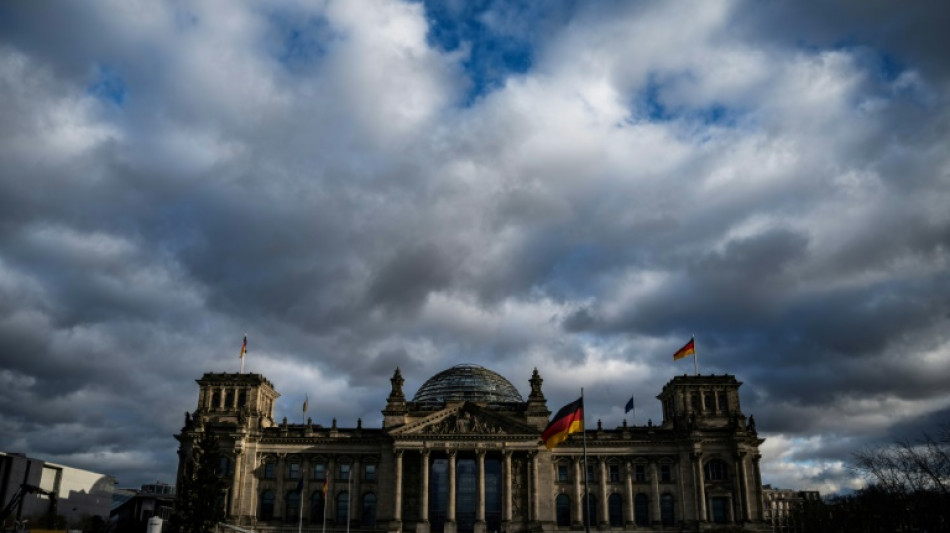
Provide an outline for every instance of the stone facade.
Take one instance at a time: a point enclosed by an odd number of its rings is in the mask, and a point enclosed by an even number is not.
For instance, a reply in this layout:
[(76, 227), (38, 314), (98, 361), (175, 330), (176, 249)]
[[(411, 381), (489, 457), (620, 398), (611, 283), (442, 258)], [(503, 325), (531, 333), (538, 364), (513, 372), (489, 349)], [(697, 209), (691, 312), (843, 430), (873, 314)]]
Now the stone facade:
[[(531, 393), (525, 402), (470, 391), (453, 395), (453, 368), (438, 375), (440, 387), (426, 385), (425, 401), (408, 401), (402, 392), (403, 378), (396, 368), (380, 428), (321, 426), (274, 421), (273, 406), (278, 394), (269, 381), (257, 374), (205, 374), (199, 381), (199, 405), (179, 434), (181, 466), (189, 460), (192, 443), (204, 432), (215, 432), (225, 456), (221, 470), (231, 486), (224, 498), (229, 523), (262, 531), (291, 531), (301, 523), (307, 531), (344, 530), (401, 533), (509, 533), (582, 529), (589, 515), (591, 528), (603, 531), (700, 531), (728, 524), (751, 530), (765, 529), (759, 448), (754, 422), (740, 410), (737, 379), (733, 376), (681, 376), (671, 379), (657, 396), (663, 407), (662, 423), (604, 429), (599, 422), (549, 452), (539, 438), (551, 416), (537, 369), (529, 380)], [(458, 372), (480, 372), (497, 381), (501, 376), (473, 365), (461, 365)], [(584, 479), (584, 440), (588, 478)]]

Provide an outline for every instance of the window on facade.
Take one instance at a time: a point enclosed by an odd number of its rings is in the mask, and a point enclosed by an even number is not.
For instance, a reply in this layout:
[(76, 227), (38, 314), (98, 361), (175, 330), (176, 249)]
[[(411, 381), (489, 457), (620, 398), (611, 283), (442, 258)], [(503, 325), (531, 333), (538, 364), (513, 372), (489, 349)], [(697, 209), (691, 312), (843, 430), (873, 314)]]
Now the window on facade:
[(345, 491), (337, 495), (335, 518), (337, 525), (345, 525), (348, 516), (349, 508), (349, 493)]
[(310, 519), (311, 523), (320, 523), (323, 521), (324, 509), (324, 496), (322, 490), (316, 490), (311, 494), (310, 507)]
[(238, 399), (238, 407), (243, 407), (246, 405), (247, 401), (247, 392), (243, 390), (239, 392)]
[(569, 468), (568, 464), (557, 464), (557, 480), (560, 482), (570, 482)]
[(672, 481), (672, 469), (671, 465), (665, 464), (660, 466), (660, 480), (664, 482), (668, 482)]
[(646, 478), (645, 472), (646, 470), (645, 465), (639, 464), (634, 466), (634, 477), (636, 482), (645, 482)]
[(219, 390), (215, 390), (212, 395), (211, 404), (211, 408), (216, 409), (220, 408), (221, 398), (221, 394)]
[(234, 403), (235, 395), (233, 390), (227, 390), (225, 396), (225, 408), (234, 408)]
[(269, 490), (266, 490), (261, 493), (259, 519), (263, 521), (267, 521), (272, 520), (274, 512), (274, 508), (275, 496), (273, 491)]
[(566, 494), (559, 494), (556, 499), (555, 503), (556, 511), (557, 526), (570, 526), (570, 497)]
[(728, 412), (728, 406), (727, 397), (725, 392), (718, 392), (718, 408), (720, 412), (724, 413)]
[(361, 524), (367, 527), (371, 527), (375, 526), (376, 520), (376, 506), (377, 500), (374, 493), (368, 493), (363, 496), (361, 514)]
[(704, 409), (707, 411), (715, 411), (714, 401), (715, 399), (713, 393), (709, 392), (703, 394), (704, 400)]
[(348, 480), (349, 478), (351, 464), (339, 464), (339, 479), (344, 480)]
[(609, 481), (614, 482), (620, 482), (620, 469), (619, 465), (609, 465), (608, 469), (609, 475)]
[(661, 523), (664, 525), (673, 525), (674, 521), (674, 503), (673, 496), (668, 493), (661, 495), (660, 502), (660, 507)]
[(623, 525), (622, 500), (621, 494), (613, 493), (608, 498), (608, 512), (609, 522), (611, 526), (619, 527)]
[(232, 476), (234, 472), (234, 466), (233, 461), (229, 458), (225, 456), (220, 456), (219, 461), (217, 472), (219, 476)]
[(297, 522), (299, 518), (300, 506), (301, 503), (300, 498), (300, 494), (295, 489), (286, 493), (285, 504), (285, 511), (284, 516), (287, 521)]
[(364, 481), (375, 481), (376, 477), (376, 464), (368, 464), (364, 466)]
[(597, 500), (595, 496), (591, 494), (587, 494), (583, 501), (582, 510), (584, 523), (589, 524), (597, 524)]
[(317, 463), (313, 465), (313, 479), (323, 481), (326, 477), (326, 465), (322, 463)]
[(634, 498), (634, 519), (636, 524), (640, 526), (646, 526), (650, 524), (649, 511), (649, 504), (648, 497), (643, 493), (638, 493)]
[(713, 459), (706, 463), (705, 475), (707, 480), (712, 481), (719, 481), (727, 478), (727, 468), (725, 463), (718, 459)]
[(587, 464), (587, 477), (588, 481), (592, 481), (592, 482), (597, 480), (595, 465), (591, 464)]
[(288, 464), (288, 470), (287, 475), (289, 479), (298, 479), (300, 476), (300, 463), (293, 462)]
[(272, 462), (264, 463), (263, 472), (263, 479), (274, 479), (276, 476), (276, 463)]
[(690, 394), (690, 399), (691, 407), (693, 411), (700, 411), (700, 403), (699, 394), (695, 392)]

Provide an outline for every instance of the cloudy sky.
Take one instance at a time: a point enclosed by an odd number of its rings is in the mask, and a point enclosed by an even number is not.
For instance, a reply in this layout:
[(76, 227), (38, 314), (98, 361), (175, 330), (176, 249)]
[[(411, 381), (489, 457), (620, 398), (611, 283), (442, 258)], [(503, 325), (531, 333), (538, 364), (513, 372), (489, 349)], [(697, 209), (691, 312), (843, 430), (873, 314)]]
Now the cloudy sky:
[(587, 389), (588, 414), (610, 428), (622, 423), (624, 401), (636, 394), (638, 423), (660, 419), (658, 391), (672, 376), (693, 371), (693, 360), (671, 361), (671, 354), (695, 333), (701, 373), (732, 373), (742, 381), (743, 412), (755, 415), (764, 444), (763, 482), (832, 492), (861, 486), (848, 467), (852, 450), (916, 434), (950, 419), (950, 38), (946, 3), (837, 0), (822, 2), (494, 1), (116, 2), (4, 2), (0, 13), (0, 448), (113, 475), (122, 487), (174, 479), (177, 431), (198, 400), (195, 380), (207, 371), (238, 371), (241, 337), (250, 337), (246, 371), (265, 374), (282, 394), (276, 413), (297, 421), (305, 394), (315, 423), (378, 426), (394, 367), (401, 367), (409, 396), (433, 373), (460, 363), (477, 363), (502, 373), (526, 396), (532, 368), (538, 367), (552, 411)]

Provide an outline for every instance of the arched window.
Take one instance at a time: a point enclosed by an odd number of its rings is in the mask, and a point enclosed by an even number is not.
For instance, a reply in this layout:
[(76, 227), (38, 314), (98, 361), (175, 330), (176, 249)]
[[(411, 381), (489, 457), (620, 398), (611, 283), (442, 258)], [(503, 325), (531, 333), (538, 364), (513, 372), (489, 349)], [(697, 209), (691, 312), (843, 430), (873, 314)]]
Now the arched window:
[(291, 490), (286, 494), (285, 503), (285, 510), (284, 515), (286, 520), (289, 521), (296, 522), (300, 516), (301, 494), (295, 490)]
[(649, 503), (647, 495), (643, 493), (638, 493), (634, 498), (634, 515), (635, 523), (640, 526), (646, 526), (650, 524), (649, 509)]
[(336, 502), (336, 507), (335, 520), (337, 525), (346, 525), (349, 515), (349, 493), (345, 491), (338, 494)]
[(269, 490), (266, 490), (261, 493), (260, 504), (259, 519), (263, 521), (273, 520), (275, 496), (273, 491)]
[(324, 516), (324, 496), (322, 490), (317, 490), (312, 493), (310, 503), (310, 519), (312, 523), (322, 523)]
[(589, 493), (584, 499), (582, 509), (584, 521), (587, 525), (597, 525), (597, 500), (595, 496)]
[(556, 509), (556, 518), (558, 526), (570, 526), (571, 517), (570, 514), (570, 497), (566, 494), (559, 494), (556, 499), (555, 503)]
[(617, 493), (613, 493), (608, 498), (608, 510), (609, 522), (611, 526), (623, 526), (622, 499), (621, 495)]
[(661, 521), (663, 525), (673, 525), (674, 521), (674, 504), (673, 495), (666, 493), (660, 497), (660, 507)]
[(728, 471), (726, 463), (724, 461), (717, 459), (712, 459), (706, 463), (705, 472), (706, 480), (713, 481), (720, 481), (728, 478)]
[(374, 493), (368, 493), (363, 496), (361, 514), (361, 524), (364, 526), (371, 527), (375, 526), (376, 520), (376, 508), (377, 500)]

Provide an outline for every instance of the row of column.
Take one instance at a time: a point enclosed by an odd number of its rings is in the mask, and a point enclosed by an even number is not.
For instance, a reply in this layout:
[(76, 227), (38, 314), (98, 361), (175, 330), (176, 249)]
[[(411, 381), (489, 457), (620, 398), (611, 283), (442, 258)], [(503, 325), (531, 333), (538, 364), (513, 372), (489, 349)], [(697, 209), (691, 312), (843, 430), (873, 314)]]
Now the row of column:
[[(285, 456), (279, 454), (276, 465), (277, 471), (275, 493), (275, 513), (282, 513), (285, 508), (285, 497), (287, 491), (295, 489), (299, 480), (303, 479), (303, 489), (301, 493), (305, 513), (309, 512), (310, 505), (309, 494), (314, 490), (322, 489), (324, 480), (314, 480), (317, 484), (316, 489), (311, 489), (311, 480), (309, 474), (311, 464), (309, 460), (304, 459), (300, 462), (301, 468), (298, 479), (291, 479), (291, 486), (285, 485), (285, 473), (286, 461)], [(334, 496), (336, 483), (335, 474), (336, 463), (332, 457), (326, 460), (327, 493), (327, 500), (324, 509), (326, 520), (332, 522), (335, 518), (336, 509)], [(354, 500), (353, 495), (361, 495), (362, 485), (362, 478), (359, 474), (360, 462), (358, 458), (354, 458), (350, 463), (349, 480), (345, 482), (344, 487), (349, 486), (350, 498), (350, 506), (355, 502), (360, 502), (359, 497)], [(237, 496), (240, 476), (236, 470), (232, 489)], [(238, 500), (234, 497), (232, 505), (232, 514), (238, 514)], [(249, 514), (256, 514), (258, 502), (253, 502)], [(260, 493), (260, 484), (255, 492)], [(355, 509), (350, 509), (351, 517)]]
[[(607, 474), (607, 463), (605, 458), (598, 457), (594, 459), (599, 465), (598, 488), (598, 515), (600, 519), (600, 525), (608, 524), (609, 512)], [(582, 473), (583, 458), (573, 457), (574, 467), (574, 512), (575, 522), (580, 523), (583, 513), (584, 497), (583, 499)], [(633, 465), (630, 461), (626, 463), (624, 485), (625, 485), (624, 520), (628, 523), (634, 522), (634, 510)], [(660, 508), (659, 479), (656, 463), (650, 463), (651, 493), (652, 491), (650, 515), (657, 519), (660, 515)]]
[[(502, 521), (512, 521), (512, 450), (502, 451)], [(536, 452), (525, 452), (529, 462), (528, 491), (529, 495), (528, 520), (538, 520), (538, 460)], [(485, 523), (485, 450), (475, 450), (477, 472), (476, 483), (476, 523)], [(429, 470), (431, 451), (426, 449), (419, 452), (421, 456), (420, 505), (419, 516), (422, 521), (429, 521)], [(448, 491), (446, 519), (449, 523), (456, 521), (456, 461), (458, 450), (448, 450)], [(394, 520), (402, 521), (403, 450), (395, 450), (395, 478)]]

